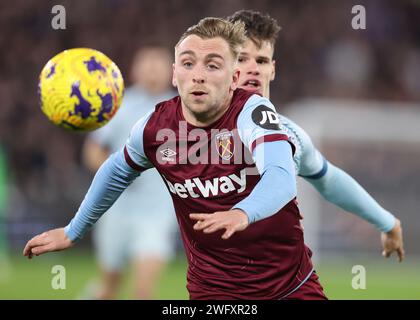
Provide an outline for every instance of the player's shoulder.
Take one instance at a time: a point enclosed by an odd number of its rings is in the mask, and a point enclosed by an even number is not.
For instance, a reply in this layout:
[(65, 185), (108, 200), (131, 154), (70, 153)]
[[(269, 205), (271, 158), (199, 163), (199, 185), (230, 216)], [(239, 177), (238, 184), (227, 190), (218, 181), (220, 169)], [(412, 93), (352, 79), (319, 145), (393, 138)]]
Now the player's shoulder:
[(250, 94), (244, 104), (242, 108), (241, 113), (249, 117), (255, 118), (255, 117), (259, 118), (262, 114), (267, 113), (275, 115), (277, 117), (279, 116), (272, 102), (268, 99), (258, 94)]
[(249, 94), (242, 108), (238, 117), (238, 127), (241, 126), (247, 128), (253, 125), (256, 125), (264, 129), (273, 130), (278, 130), (281, 124), (280, 117), (270, 100), (257, 94)]
[(176, 127), (180, 105), (180, 97), (178, 96), (172, 97), (174, 98), (157, 103), (154, 109), (150, 111), (142, 118), (142, 122), (138, 127), (142, 127), (145, 134), (149, 134), (152, 136), (161, 129), (164, 129)]
[(171, 113), (176, 112), (177, 107), (180, 103), (180, 97), (177, 95), (167, 100), (157, 103), (154, 109), (154, 113), (158, 114), (165, 113)]
[(270, 109), (275, 110), (274, 106), (273, 105), (270, 101), (270, 100), (256, 93), (251, 92), (241, 89), (237, 89), (234, 93), (233, 100), (233, 104), (241, 109), (247, 109), (245, 110), (253, 109), (259, 106), (260, 105), (264, 105), (269, 107)]
[(176, 96), (170, 99), (162, 101), (156, 104), (153, 109), (148, 111), (142, 119), (148, 123), (153, 121), (155, 124), (164, 122), (166, 118), (167, 119), (175, 118), (174, 117), (177, 111), (178, 106), (180, 103), (180, 96)]

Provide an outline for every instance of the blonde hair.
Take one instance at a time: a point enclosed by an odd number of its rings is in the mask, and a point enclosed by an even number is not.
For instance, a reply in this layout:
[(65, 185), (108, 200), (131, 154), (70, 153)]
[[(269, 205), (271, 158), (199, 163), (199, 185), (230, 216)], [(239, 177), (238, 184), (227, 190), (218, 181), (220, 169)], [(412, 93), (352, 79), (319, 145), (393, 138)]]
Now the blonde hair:
[(219, 37), (223, 39), (228, 43), (230, 50), (233, 55), (235, 60), (237, 59), (240, 48), (246, 41), (245, 25), (242, 21), (230, 22), (225, 19), (219, 18), (208, 17), (199, 21), (198, 24), (192, 26), (183, 34), (178, 42), (175, 47), (176, 49), (182, 41), (186, 38), (191, 35), (196, 35), (203, 39), (210, 39), (214, 38)]

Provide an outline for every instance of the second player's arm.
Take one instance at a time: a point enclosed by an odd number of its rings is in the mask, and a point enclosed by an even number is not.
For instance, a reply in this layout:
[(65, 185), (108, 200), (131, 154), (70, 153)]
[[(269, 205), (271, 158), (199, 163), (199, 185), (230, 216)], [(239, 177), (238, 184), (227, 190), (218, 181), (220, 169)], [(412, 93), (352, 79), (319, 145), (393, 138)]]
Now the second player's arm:
[(356, 180), (343, 170), (332, 164), (316, 149), (307, 133), (299, 126), (289, 119), (285, 119), (285, 123), (290, 131), (290, 134), (294, 136), (301, 151), (298, 161), (298, 174), (308, 182), (328, 201), (336, 205), (346, 211), (358, 216), (373, 225), (382, 232), (383, 255), (388, 256), (395, 250), (397, 253), (401, 262), (404, 254), (401, 223), (388, 211), (381, 206), (377, 202)]

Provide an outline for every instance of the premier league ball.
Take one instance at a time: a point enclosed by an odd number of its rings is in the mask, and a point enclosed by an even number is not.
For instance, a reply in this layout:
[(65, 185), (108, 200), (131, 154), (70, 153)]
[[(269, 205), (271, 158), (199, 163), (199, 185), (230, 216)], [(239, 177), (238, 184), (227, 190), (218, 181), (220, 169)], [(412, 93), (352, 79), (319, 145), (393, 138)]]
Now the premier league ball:
[(124, 89), (124, 82), (121, 73), (116, 64), (105, 55), (97, 50), (86, 48), (76, 48), (63, 51), (51, 59), (44, 67), (39, 78), (39, 94), (41, 109), (51, 122), (58, 126), (68, 130), (91, 131), (103, 126), (110, 121), (121, 105)]

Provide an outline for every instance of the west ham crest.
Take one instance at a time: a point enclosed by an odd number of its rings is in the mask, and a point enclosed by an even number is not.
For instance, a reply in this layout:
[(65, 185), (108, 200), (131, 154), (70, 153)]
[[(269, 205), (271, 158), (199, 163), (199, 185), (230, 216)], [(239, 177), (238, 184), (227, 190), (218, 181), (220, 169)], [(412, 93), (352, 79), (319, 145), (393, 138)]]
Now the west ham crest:
[(224, 160), (229, 160), (233, 157), (234, 153), (234, 140), (233, 133), (230, 131), (226, 131), (224, 132), (219, 133), (215, 136), (216, 150), (217, 150), (220, 157)]

